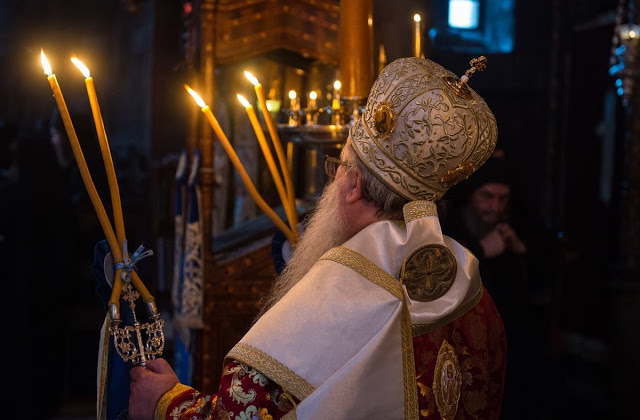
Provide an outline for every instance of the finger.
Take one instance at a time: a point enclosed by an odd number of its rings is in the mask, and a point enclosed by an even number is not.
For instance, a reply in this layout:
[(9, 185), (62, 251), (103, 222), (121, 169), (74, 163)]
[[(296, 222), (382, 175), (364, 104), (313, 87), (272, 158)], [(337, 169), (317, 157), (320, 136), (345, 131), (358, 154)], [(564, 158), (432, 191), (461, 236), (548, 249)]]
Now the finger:
[(160, 373), (173, 373), (173, 370), (169, 364), (165, 359), (160, 358), (158, 359), (151, 359), (147, 360), (146, 365), (147, 369), (153, 372)]
[(139, 366), (132, 368), (130, 372), (130, 376), (133, 382), (134, 381), (139, 380), (145, 372), (145, 368), (140, 366)]

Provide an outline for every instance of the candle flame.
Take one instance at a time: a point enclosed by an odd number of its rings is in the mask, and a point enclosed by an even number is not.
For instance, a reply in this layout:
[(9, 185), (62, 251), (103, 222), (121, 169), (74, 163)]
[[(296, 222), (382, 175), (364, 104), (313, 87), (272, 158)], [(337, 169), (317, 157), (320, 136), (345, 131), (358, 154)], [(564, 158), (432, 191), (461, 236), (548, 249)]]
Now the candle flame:
[(419, 14), (415, 14), (413, 18), (415, 22), (420, 22), (421, 20), (421, 16)]
[(53, 74), (52, 69), (45, 55), (43, 50), (41, 48), (41, 61), (44, 71), (45, 75), (50, 76)]
[(340, 80), (336, 80), (333, 85), (335, 90), (340, 90), (341, 88), (341, 84)]
[(184, 84), (184, 87), (187, 91), (194, 99), (197, 104), (202, 108), (206, 107), (207, 105), (197, 93), (188, 86), (189, 85)]
[(244, 71), (244, 74), (247, 79), (255, 86), (257, 86), (259, 83), (258, 79), (253, 76), (250, 72), (246, 71)]
[(297, 96), (297, 92), (296, 94), (295, 90), (290, 90), (288, 94), (289, 99), (294, 100)]
[(312, 90), (309, 94), (309, 98), (312, 100), (316, 100), (318, 96), (317, 92), (313, 91)]
[(77, 58), (72, 56), (71, 60), (75, 66), (79, 69), (85, 78), (89, 78), (90, 76), (90, 72), (88, 68)]
[(242, 94), (237, 94), (237, 97), (238, 99), (245, 108), (247, 108), (251, 107), (251, 104), (247, 101), (248, 100), (241, 95)]

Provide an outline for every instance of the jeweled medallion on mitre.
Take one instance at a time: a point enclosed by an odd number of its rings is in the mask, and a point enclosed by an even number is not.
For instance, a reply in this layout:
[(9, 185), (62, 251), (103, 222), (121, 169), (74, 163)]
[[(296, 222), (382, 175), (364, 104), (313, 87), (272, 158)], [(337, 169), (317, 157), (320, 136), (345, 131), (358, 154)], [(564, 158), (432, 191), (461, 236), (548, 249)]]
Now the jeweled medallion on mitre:
[(374, 128), (381, 138), (384, 139), (389, 138), (393, 133), (395, 129), (397, 120), (397, 116), (391, 105), (387, 102), (381, 102), (376, 108), (373, 116), (374, 124)]

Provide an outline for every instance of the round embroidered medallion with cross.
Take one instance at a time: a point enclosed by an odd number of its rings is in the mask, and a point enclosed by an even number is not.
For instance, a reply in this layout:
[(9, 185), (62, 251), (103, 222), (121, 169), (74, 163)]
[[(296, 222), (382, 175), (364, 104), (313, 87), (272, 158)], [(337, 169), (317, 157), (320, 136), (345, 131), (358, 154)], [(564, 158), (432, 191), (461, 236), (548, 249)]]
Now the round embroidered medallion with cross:
[(446, 293), (451, 286), (455, 278), (457, 270), (457, 264), (454, 256), (445, 246), (437, 244), (431, 244), (419, 248), (415, 251), (404, 261), (401, 276), (402, 283), (406, 286), (407, 293), (412, 300), (424, 302), (429, 302), (437, 299)]

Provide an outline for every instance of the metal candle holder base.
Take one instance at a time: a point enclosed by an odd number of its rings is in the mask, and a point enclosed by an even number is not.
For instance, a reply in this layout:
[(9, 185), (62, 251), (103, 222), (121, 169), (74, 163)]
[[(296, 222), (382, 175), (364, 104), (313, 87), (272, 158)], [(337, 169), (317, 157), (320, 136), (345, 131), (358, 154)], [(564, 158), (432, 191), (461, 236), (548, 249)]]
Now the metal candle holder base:
[(134, 290), (129, 282), (123, 288), (122, 295), (122, 299), (127, 302), (132, 312), (134, 321), (133, 325), (120, 327), (121, 322), (117, 308), (112, 308), (112, 318), (109, 330), (114, 342), (115, 349), (119, 356), (126, 362), (131, 362), (135, 365), (139, 364), (144, 367), (147, 360), (156, 358), (162, 354), (164, 348), (165, 340), (163, 330), (164, 320), (160, 318), (154, 302), (148, 302), (146, 305), (151, 322), (141, 324), (137, 319), (135, 311), (135, 302), (140, 296), (138, 292)]

